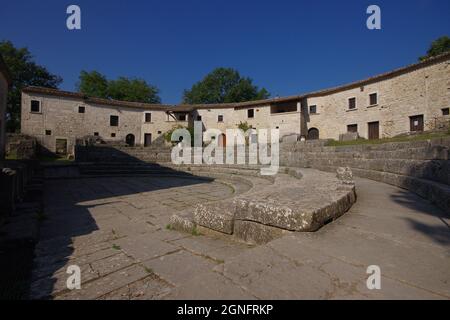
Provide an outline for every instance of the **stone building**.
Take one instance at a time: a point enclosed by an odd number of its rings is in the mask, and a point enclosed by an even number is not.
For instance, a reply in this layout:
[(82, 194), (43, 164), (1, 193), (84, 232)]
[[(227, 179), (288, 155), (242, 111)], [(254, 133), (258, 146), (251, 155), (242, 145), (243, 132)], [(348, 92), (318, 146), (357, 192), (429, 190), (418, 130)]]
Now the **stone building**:
[[(201, 121), (204, 129), (218, 129), (237, 128), (240, 122), (244, 122), (256, 129), (268, 128), (279, 129), (281, 137), (293, 136), (297, 140), (301, 135), (308, 139), (339, 139), (340, 135), (350, 132), (369, 139), (376, 139), (414, 132), (436, 130), (448, 127), (449, 122), (450, 92), (450, 52), (431, 59), (346, 85), (296, 96), (238, 103), (198, 105), (157, 105), (109, 100), (88, 97), (82, 94), (42, 88), (30, 87), (23, 90), (22, 99), (22, 133), (36, 137), (43, 146), (51, 151), (60, 153), (71, 152), (77, 139), (89, 135), (100, 136), (106, 140), (131, 144), (149, 145), (161, 138), (163, 134), (177, 125), (192, 126), (193, 121)], [(224, 140), (218, 142), (225, 144)]]
[(0, 160), (4, 158), (5, 154), (6, 132), (6, 114), (7, 100), (8, 90), (12, 82), (11, 76), (5, 63), (0, 54)]

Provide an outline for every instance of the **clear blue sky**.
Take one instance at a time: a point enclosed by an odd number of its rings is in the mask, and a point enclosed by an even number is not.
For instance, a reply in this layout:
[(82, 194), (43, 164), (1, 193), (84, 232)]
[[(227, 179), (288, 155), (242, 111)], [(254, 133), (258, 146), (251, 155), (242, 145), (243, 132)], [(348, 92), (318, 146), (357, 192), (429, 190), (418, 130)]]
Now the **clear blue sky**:
[[(215, 67), (235, 67), (243, 75), (252, 77), (257, 85), (266, 87), (272, 95), (286, 96), (337, 85), (357, 80), (415, 62), (424, 53), (433, 39), (443, 35), (450, 35), (450, 0), (381, 1), (349, 0), (342, 1), (228, 0), (167, 0), (161, 1), (127, 0), (85, 0), (12, 1), (0, 0), (0, 40), (9, 39), (18, 47), (27, 46), (37, 61), (65, 79), (60, 89), (74, 90), (80, 70), (98, 70), (109, 78), (126, 76), (142, 78), (160, 88), (163, 103), (179, 103), (183, 89), (189, 88)], [(69, 31), (66, 27), (66, 7), (71, 4), (78, 4), (82, 11), (82, 31)], [(382, 11), (382, 30), (369, 31), (366, 27), (366, 8), (371, 4), (378, 4)]]

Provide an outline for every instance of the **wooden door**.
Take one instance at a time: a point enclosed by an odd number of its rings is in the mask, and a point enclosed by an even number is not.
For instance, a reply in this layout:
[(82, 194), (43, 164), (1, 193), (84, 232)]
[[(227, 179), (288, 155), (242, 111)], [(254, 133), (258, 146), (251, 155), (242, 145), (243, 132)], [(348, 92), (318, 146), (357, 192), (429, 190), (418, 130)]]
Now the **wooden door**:
[(146, 147), (151, 145), (152, 139), (152, 134), (150, 133), (145, 133), (144, 136), (144, 146)]
[(410, 131), (417, 131), (417, 132), (425, 130), (424, 129), (424, 120), (423, 115), (419, 115), (415, 116), (411, 116), (410, 119)]
[(369, 140), (379, 139), (379, 122), (370, 122), (372, 123), (368, 123), (368, 136)]

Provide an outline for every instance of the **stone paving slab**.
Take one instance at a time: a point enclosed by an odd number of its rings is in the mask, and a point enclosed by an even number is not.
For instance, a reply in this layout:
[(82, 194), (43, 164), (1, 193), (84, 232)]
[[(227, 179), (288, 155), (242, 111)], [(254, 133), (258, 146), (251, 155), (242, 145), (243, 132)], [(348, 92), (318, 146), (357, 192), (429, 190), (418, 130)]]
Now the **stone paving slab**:
[[(233, 196), (230, 187), (218, 182), (206, 182), (187, 185), (176, 178), (122, 177), (62, 181), (58, 180), (45, 182), (45, 212), (47, 219), (42, 222), (41, 241), (36, 245), (32, 289), (32, 298), (77, 299), (327, 299), (401, 299), (405, 298), (450, 299), (450, 259), (447, 216), (425, 201), (400, 189), (364, 179), (357, 179), (358, 201), (344, 216), (315, 233), (289, 234), (263, 245), (256, 247), (233, 241), (225, 236), (188, 234), (165, 229), (171, 215), (204, 202), (204, 193), (216, 201)], [(70, 264), (78, 264), (82, 271), (82, 289), (70, 291), (64, 286), (69, 275), (64, 272)], [(366, 286), (366, 267), (378, 263), (382, 272), (382, 290), (368, 290)], [(171, 200), (161, 205), (160, 198)]]

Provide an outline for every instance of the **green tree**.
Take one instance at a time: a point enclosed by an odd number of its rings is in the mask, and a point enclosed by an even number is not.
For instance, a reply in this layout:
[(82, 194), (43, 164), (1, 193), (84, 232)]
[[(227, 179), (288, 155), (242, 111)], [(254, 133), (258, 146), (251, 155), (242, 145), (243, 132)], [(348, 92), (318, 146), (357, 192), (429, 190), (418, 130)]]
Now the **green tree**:
[(109, 81), (108, 86), (108, 97), (112, 99), (127, 101), (141, 102), (146, 103), (161, 103), (161, 99), (158, 95), (159, 91), (156, 87), (148, 84), (145, 80), (139, 79), (131, 79), (124, 77), (120, 77), (116, 80)]
[(210, 73), (202, 80), (193, 85), (190, 90), (185, 90), (183, 96), (183, 103), (192, 104), (230, 103), (264, 99), (268, 98), (270, 95), (268, 91), (263, 88), (259, 90), (257, 86), (253, 85), (252, 80), (247, 77), (241, 77), (238, 71), (231, 68), (217, 68)]
[(84, 70), (80, 72), (79, 81), (77, 84), (77, 88), (78, 92), (84, 93), (88, 96), (102, 98), (108, 98), (108, 81), (106, 77), (100, 73), (96, 71), (88, 72)]
[(444, 53), (450, 51), (450, 38), (447, 36), (443, 36), (433, 41), (425, 56), (419, 57), (419, 60), (422, 61), (427, 59)]
[(8, 94), (7, 111), (7, 124), (6, 128), (8, 132), (18, 132), (20, 129), (21, 93), (22, 89), (28, 86), (36, 86), (52, 88), (57, 88), (62, 81), (61, 77), (58, 76), (51, 73), (44, 67), (35, 63), (31, 54), (27, 48), (17, 48), (9, 41), (0, 41), (0, 52), (7, 66), (10, 71), (13, 82)]

